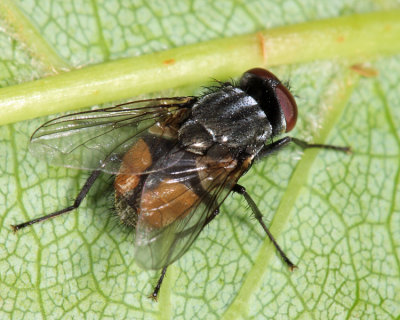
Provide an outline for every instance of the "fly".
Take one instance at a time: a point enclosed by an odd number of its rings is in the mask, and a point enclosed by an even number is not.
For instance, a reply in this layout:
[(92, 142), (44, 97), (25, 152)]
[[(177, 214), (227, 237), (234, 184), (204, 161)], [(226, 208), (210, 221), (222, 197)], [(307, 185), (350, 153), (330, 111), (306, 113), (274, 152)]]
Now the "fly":
[(114, 175), (114, 206), (121, 223), (135, 231), (134, 253), (136, 262), (142, 267), (148, 269), (162, 269), (160, 277), (150, 297), (156, 300), (168, 266), (182, 256), (188, 250), (203, 228), (219, 214), (219, 208), (230, 193), (234, 192), (242, 195), (284, 262), (292, 270), (297, 267), (284, 253), (264, 223), (262, 214), (244, 187), (238, 184), (238, 180), (250, 169), (254, 162), (262, 159), (292, 142), (304, 149), (311, 148), (323, 148), (350, 153), (350, 148), (330, 145), (313, 144), (288, 136), (275, 140), (279, 136), (292, 130), (297, 122), (297, 105), (291, 93), (270, 71), (256, 67), (244, 73), (238, 83), (225, 82), (211, 88), (201, 96), (161, 98), (129, 102), (112, 107), (65, 115), (46, 122), (32, 134), (30, 147), (34, 155), (46, 159), (51, 164), (91, 171), (90, 175), (71, 206), (47, 215), (13, 226), (14, 232), (31, 225), (70, 212), (78, 207), (102, 172)]

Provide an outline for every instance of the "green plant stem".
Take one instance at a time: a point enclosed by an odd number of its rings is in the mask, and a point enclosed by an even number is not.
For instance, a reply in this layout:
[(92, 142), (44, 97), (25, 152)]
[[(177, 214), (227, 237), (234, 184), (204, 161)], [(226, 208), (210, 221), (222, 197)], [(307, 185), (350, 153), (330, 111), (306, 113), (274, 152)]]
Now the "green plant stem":
[(336, 18), (283, 27), (247, 35), (215, 40), (177, 48), (152, 54), (104, 63), (13, 86), (0, 89), (0, 124), (10, 123), (53, 113), (76, 109), (102, 103), (124, 99), (140, 94), (191, 84), (206, 82), (212, 78), (221, 79), (240, 74), (247, 69), (256, 66), (270, 66), (322, 59), (357, 57), (362, 61), (378, 54), (394, 54), (400, 52), (400, 10), (388, 12), (380, 12)]

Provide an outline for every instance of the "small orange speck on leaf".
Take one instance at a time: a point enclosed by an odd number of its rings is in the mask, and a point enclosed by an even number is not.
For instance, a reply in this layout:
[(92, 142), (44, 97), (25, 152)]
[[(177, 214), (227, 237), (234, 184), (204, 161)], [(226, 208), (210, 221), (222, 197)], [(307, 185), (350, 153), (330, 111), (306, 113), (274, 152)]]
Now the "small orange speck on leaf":
[(342, 35), (338, 37), (337, 38), (337, 42), (344, 42), (345, 41), (345, 37)]
[(266, 63), (267, 56), (266, 51), (265, 40), (264, 35), (260, 32), (257, 33), (257, 38), (259, 42), (261, 51), (261, 54), (263, 58), (264, 63)]
[(176, 61), (176, 60), (171, 58), (171, 59), (164, 60), (163, 63), (165, 65), (170, 65), (175, 63)]

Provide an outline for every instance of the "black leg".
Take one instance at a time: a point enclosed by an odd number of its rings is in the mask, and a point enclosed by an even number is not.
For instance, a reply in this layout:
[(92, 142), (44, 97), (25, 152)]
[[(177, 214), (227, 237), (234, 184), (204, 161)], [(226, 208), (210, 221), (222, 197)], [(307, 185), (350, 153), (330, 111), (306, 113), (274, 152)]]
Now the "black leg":
[(98, 177), (102, 171), (96, 170), (91, 173), (91, 174), (80, 191), (72, 205), (68, 207), (50, 214), (16, 225), (11, 225), (14, 232), (16, 232), (21, 229), (36, 223), (44, 221), (71, 211), (79, 207), (79, 206)]
[(218, 207), (217, 209), (215, 209), (212, 215), (207, 218), (204, 224), (204, 227), (210, 223), (219, 213), (220, 212)]
[(347, 153), (351, 153), (351, 148), (349, 147), (336, 146), (332, 145), (318, 144), (311, 144), (305, 141), (295, 138), (287, 136), (268, 145), (264, 146), (257, 156), (257, 159), (260, 159), (270, 154), (278, 151), (291, 142), (292, 142), (304, 149), (313, 148), (328, 149)]
[(333, 145), (319, 144), (311, 144), (307, 142), (293, 137), (289, 137), (291, 140), (293, 142), (299, 146), (304, 149), (313, 148), (329, 149), (332, 150), (343, 152), (350, 154), (351, 152), (351, 148), (349, 147), (337, 146)]
[[(162, 270), (161, 275), (154, 289), (152, 294), (148, 297), (155, 301), (157, 301), (159, 291), (161, 287), (162, 282), (165, 276), (167, 268), (167, 266), (165, 266)], [(211, 215), (205, 220), (203, 228), (211, 222), (219, 213), (219, 208), (218, 208), (216, 209), (215, 209), (212, 215)], [(192, 233), (192, 228), (189, 229), (181, 233), (180, 236), (183, 237), (187, 235)]]
[(166, 273), (167, 267), (166, 265), (162, 270), (161, 273), (161, 275), (157, 283), (157, 284), (154, 289), (152, 294), (148, 297), (155, 301), (157, 301), (160, 288)]
[(232, 190), (237, 193), (242, 195), (245, 199), (252, 211), (255, 216), (255, 217), (262, 227), (275, 247), (279, 254), (283, 260), (288, 266), (291, 271), (298, 267), (297, 266), (291, 262), (291, 261), (286, 255), (280, 247), (267, 227), (262, 219), (263, 218), (262, 214), (253, 200), (247, 192), (245, 188), (243, 186), (236, 184)]

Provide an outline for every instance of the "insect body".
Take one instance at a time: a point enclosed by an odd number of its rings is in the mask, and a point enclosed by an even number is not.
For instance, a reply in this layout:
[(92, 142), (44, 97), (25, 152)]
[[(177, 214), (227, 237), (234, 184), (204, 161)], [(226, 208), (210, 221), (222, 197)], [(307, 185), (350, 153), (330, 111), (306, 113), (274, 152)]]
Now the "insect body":
[(289, 131), (295, 126), (297, 118), (297, 106), (291, 93), (271, 72), (257, 68), (245, 72), (238, 84), (222, 83), (199, 97), (175, 97), (136, 101), (109, 108), (89, 111), (59, 117), (44, 124), (36, 130), (31, 139), (31, 148), (35, 155), (44, 157), (52, 163), (92, 171), (72, 206), (42, 217), (12, 227), (15, 231), (32, 224), (69, 212), (78, 207), (101, 172), (105, 172), (114, 175), (115, 209), (122, 223), (135, 230), (135, 257), (138, 264), (144, 268), (162, 269), (162, 274), (151, 296), (156, 299), (168, 265), (175, 261), (185, 253), (202, 230), (219, 212), (219, 208), (231, 191), (242, 194), (281, 256), (292, 270), (295, 266), (280, 248), (263, 222), (261, 213), (245, 188), (236, 183), (254, 162), (278, 150), (292, 141), (304, 148), (319, 147), (345, 151), (350, 148), (311, 144), (288, 136), (273, 142), (276, 136)]

